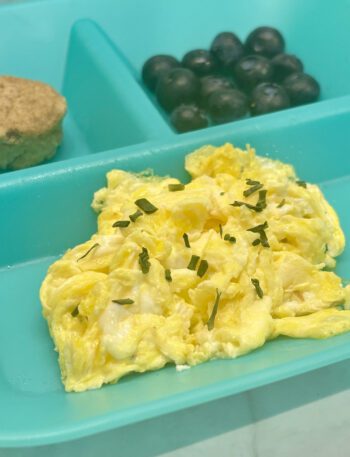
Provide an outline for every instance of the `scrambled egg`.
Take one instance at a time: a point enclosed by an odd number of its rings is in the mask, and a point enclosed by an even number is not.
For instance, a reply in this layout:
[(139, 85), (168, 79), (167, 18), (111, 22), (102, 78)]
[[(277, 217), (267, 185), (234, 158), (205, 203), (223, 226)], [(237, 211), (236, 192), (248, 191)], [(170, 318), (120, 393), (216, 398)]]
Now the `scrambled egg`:
[(335, 267), (335, 258), (344, 249), (345, 240), (336, 214), (326, 201), (317, 186), (298, 181), (291, 165), (257, 156), (249, 146), (246, 151), (227, 144), (221, 147), (205, 146), (187, 156), (185, 165), (193, 180), (185, 186), (172, 178), (114, 170), (107, 174), (107, 187), (96, 192), (92, 205), (98, 215), (98, 231), (86, 242), (70, 250), (51, 266), (41, 288), (43, 311), (58, 352), (63, 381), (67, 391), (83, 391), (116, 381), (128, 373), (159, 369), (171, 361), (180, 367), (192, 366), (213, 358), (233, 358), (262, 346), (267, 340), (282, 335), (298, 338), (325, 338), (350, 329), (350, 311), (346, 310), (350, 291), (330, 269)]

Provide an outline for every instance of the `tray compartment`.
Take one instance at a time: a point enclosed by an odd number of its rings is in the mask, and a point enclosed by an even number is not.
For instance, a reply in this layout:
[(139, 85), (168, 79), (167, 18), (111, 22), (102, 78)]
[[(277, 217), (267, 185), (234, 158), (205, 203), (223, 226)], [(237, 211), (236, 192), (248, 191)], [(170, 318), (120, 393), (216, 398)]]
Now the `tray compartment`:
[(122, 54), (116, 49), (98, 25), (88, 20), (81, 20), (74, 25), (71, 35), (63, 87), (63, 92), (66, 97), (72, 114), (84, 136), (91, 152), (98, 152), (133, 144), (141, 143), (170, 131), (138, 85), (135, 81)]
[[(170, 122), (169, 116), (158, 104), (155, 97), (142, 82), (141, 73), (143, 63), (150, 57), (157, 54), (169, 54), (181, 60), (185, 53), (190, 50), (200, 48), (209, 49), (211, 43), (216, 34), (222, 31), (233, 31), (244, 41), (248, 34), (257, 26), (268, 25), (278, 28), (286, 38), (286, 52), (297, 55), (304, 63), (304, 71), (314, 76), (321, 84), (321, 95), (319, 101), (312, 105), (316, 111), (324, 101), (345, 96), (350, 94), (350, 70), (349, 59), (337, 49), (343, 46), (350, 46), (350, 37), (347, 31), (350, 13), (350, 5), (346, 2), (333, 3), (325, 2), (321, 4), (315, 0), (311, 0), (306, 4), (300, 0), (292, 2), (281, 2), (274, 0), (267, 2), (254, 1), (239, 5), (239, 9), (234, 9), (229, 3), (222, 1), (206, 4), (204, 9), (197, 0), (189, 4), (184, 0), (179, 0), (181, 5), (161, 7), (159, 12), (154, 11), (147, 24), (142, 24), (139, 32), (144, 38), (142, 49), (130, 49), (128, 55), (137, 75), (140, 84), (166, 120)], [(283, 118), (290, 116), (303, 117), (308, 107), (306, 105), (277, 112)], [(232, 128), (237, 123), (245, 123), (249, 118), (231, 122)], [(122, 40), (115, 32), (110, 35), (117, 40)], [(193, 19), (186, 22), (184, 12)], [(317, 15), (317, 21), (310, 20)], [(104, 23), (107, 28), (111, 25)]]
[[(53, 159), (43, 164), (60, 161), (103, 151), (146, 142), (152, 139), (172, 135), (172, 131), (136, 81), (132, 70), (124, 56), (116, 47), (101, 28), (93, 20), (83, 19), (73, 23), (67, 45), (67, 56), (61, 54), (62, 62), (55, 62), (56, 73), (60, 73), (58, 66), (63, 67), (61, 80), (58, 80), (57, 75), (42, 69), (40, 65), (30, 71), (23, 71), (22, 67), (13, 73), (18, 76), (28, 77), (48, 82), (66, 97), (68, 105), (68, 111), (63, 123), (64, 139)], [(45, 55), (40, 57), (45, 61), (52, 61), (46, 53), (52, 53), (47, 45)], [(11, 73), (11, 66), (2, 65), (0, 69), (7, 73)], [(59, 43), (51, 43), (53, 48)]]
[[(44, 320), (39, 318), (40, 312), (38, 290), (49, 264), (67, 248), (87, 238), (95, 230), (95, 216), (89, 207), (93, 191), (104, 185), (106, 171), (114, 167), (135, 171), (143, 170), (147, 164), (160, 174), (170, 173), (184, 180), (183, 156), (204, 143), (222, 144), (227, 140), (243, 146), (247, 138), (257, 147), (257, 152), (296, 164), (301, 178), (321, 183), (326, 195), (338, 211), (346, 235), (350, 237), (350, 224), (347, 197), (350, 187), (350, 162), (344, 160), (343, 144), (348, 144), (350, 132), (346, 127), (350, 119), (350, 109), (337, 106), (329, 114), (316, 113), (310, 109), (309, 116), (292, 124), (286, 123), (276, 114), (274, 124), (262, 117), (258, 126), (248, 121), (245, 128), (236, 132), (228, 125), (184, 136), (177, 143), (156, 141), (142, 145), (102, 153), (84, 160), (74, 159), (65, 167), (58, 163), (47, 165), (40, 175), (27, 170), (27, 175), (6, 175), (0, 183), (0, 213), (8, 215), (0, 226), (0, 239), (4, 240), (1, 253), (0, 289), (6, 298), (0, 305), (7, 319), (0, 322), (0, 336), (5, 341), (12, 341), (10, 351), (5, 344), (0, 346), (0, 403), (6, 412), (16, 404), (18, 416), (0, 415), (0, 442), (4, 446), (28, 446), (64, 441), (132, 423), (244, 391), (345, 359), (350, 356), (350, 333), (326, 340), (294, 340), (283, 338), (270, 342), (262, 348), (236, 360), (214, 361), (199, 366), (184, 373), (177, 373), (172, 365), (157, 372), (128, 376), (115, 385), (107, 386), (100, 390), (77, 394), (66, 394), (60, 382), (56, 356)], [(340, 258), (338, 272), (345, 275), (350, 266), (350, 257), (348, 248)], [(34, 408), (36, 412), (35, 419), (28, 420)], [(334, 129), (338, 132), (337, 136), (328, 134)], [(47, 410), (56, 412), (47, 418)], [(16, 332), (21, 336), (11, 340)], [(12, 209), (16, 200), (16, 212)], [(328, 167), (330, 155), (333, 160)], [(333, 106), (330, 100), (329, 113)]]

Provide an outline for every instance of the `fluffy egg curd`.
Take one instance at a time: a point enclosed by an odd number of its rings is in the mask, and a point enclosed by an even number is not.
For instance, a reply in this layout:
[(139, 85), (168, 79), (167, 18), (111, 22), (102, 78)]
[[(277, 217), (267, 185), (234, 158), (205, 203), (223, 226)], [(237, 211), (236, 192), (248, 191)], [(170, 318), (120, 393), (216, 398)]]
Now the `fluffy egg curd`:
[(111, 170), (107, 175), (107, 187), (95, 192), (92, 207), (98, 214), (98, 231), (88, 241), (69, 250), (49, 268), (40, 293), (44, 314), (58, 352), (63, 382), (67, 391), (82, 391), (117, 381), (128, 373), (159, 369), (170, 362), (178, 366), (193, 366), (213, 358), (234, 358), (260, 347), (268, 340), (283, 335), (295, 338), (324, 338), (350, 330), (350, 311), (346, 309), (350, 294), (349, 286), (343, 288), (340, 277), (329, 270), (335, 267), (335, 257), (343, 251), (345, 241), (336, 213), (326, 201), (318, 187), (298, 180), (292, 166), (268, 158), (256, 156), (252, 147), (245, 150), (226, 144), (220, 147), (205, 146), (186, 156), (185, 167), (193, 179), (186, 186), (174, 178), (154, 176), (150, 173), (135, 174), (120, 170)]

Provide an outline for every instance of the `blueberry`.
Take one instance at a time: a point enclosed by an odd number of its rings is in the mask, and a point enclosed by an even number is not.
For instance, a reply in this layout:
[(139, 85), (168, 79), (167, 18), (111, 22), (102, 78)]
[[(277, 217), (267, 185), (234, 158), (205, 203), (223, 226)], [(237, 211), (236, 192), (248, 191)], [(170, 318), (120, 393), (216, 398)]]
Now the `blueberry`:
[(159, 77), (166, 72), (172, 69), (181, 66), (177, 59), (169, 55), (157, 55), (148, 59), (144, 64), (142, 70), (142, 78), (145, 84), (150, 90), (154, 91), (156, 87)]
[(200, 83), (201, 81), (200, 96), (200, 102), (202, 106), (206, 107), (208, 103), (209, 98), (211, 94), (220, 89), (227, 89), (234, 88), (235, 86), (232, 80), (228, 78), (223, 76), (214, 75), (210, 75), (201, 78)]
[(248, 101), (245, 94), (236, 89), (222, 89), (214, 92), (210, 97), (208, 103), (208, 110), (214, 123), (225, 123), (244, 117), (248, 111)]
[(307, 74), (303, 73), (294, 73), (286, 78), (283, 83), (283, 85), (288, 94), (290, 98), (291, 104), (295, 106), (299, 105), (313, 102), (317, 100), (320, 94), (320, 86), (318, 82), (311, 76)]
[(260, 83), (254, 90), (251, 97), (251, 114), (256, 115), (272, 112), (286, 108), (290, 106), (289, 98), (287, 93), (283, 87), (275, 83)]
[(299, 72), (303, 72), (303, 65), (300, 59), (299, 59), (294, 55), (286, 54), (282, 53), (275, 56), (271, 61), (273, 66), (274, 74), (274, 80), (278, 82), (282, 82), (286, 77), (293, 73)]
[(283, 52), (285, 44), (284, 40), (280, 32), (276, 29), (269, 27), (259, 27), (251, 32), (246, 39), (245, 46), (247, 53), (253, 54), (257, 54), (262, 55), (266, 57), (272, 57), (278, 54)]
[(175, 68), (160, 77), (156, 89), (156, 94), (159, 104), (167, 111), (171, 111), (176, 107), (180, 105), (195, 102), (198, 98), (200, 87), (200, 81), (191, 70), (180, 68)]
[(197, 106), (193, 104), (191, 105), (181, 105), (176, 108), (171, 114), (171, 121), (176, 130), (180, 133), (196, 130), (207, 127), (208, 125), (208, 120), (204, 112)]
[(251, 55), (242, 58), (236, 65), (234, 72), (236, 78), (241, 87), (248, 91), (252, 90), (255, 86), (262, 82), (268, 82), (272, 80), (273, 76), (273, 69), (272, 65), (269, 60), (262, 56), (256, 55)]
[(203, 76), (211, 74), (216, 70), (216, 61), (212, 53), (209, 51), (201, 49), (196, 49), (198, 50), (193, 50), (189, 52), (183, 57), (182, 64), (185, 68), (192, 70), (197, 76)]
[(222, 32), (215, 37), (211, 45), (211, 51), (215, 57), (220, 67), (225, 70), (232, 70), (234, 66), (243, 55), (244, 53), (244, 48), (242, 43), (238, 37), (234, 33), (228, 32)]

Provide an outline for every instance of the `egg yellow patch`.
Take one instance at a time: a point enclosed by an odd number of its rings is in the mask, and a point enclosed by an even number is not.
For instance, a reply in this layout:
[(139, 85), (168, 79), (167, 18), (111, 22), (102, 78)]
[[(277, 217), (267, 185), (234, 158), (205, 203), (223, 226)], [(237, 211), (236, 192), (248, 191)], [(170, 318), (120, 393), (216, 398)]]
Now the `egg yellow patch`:
[(348, 305), (349, 289), (342, 287), (340, 278), (329, 270), (335, 266), (335, 257), (342, 252), (345, 242), (337, 217), (317, 186), (298, 182), (292, 166), (256, 155), (253, 149), (242, 150), (227, 144), (221, 147), (205, 146), (187, 156), (185, 167), (192, 177), (191, 182), (181, 187), (176, 179), (114, 170), (107, 174), (107, 187), (95, 193), (92, 206), (98, 214), (98, 230), (90, 240), (70, 250), (50, 267), (40, 292), (44, 315), (58, 351), (62, 377), (67, 391), (80, 391), (99, 387), (104, 383), (115, 382), (127, 373), (158, 369), (170, 362), (180, 366), (197, 364), (212, 358), (236, 357), (263, 345), (267, 340), (279, 336), (323, 338), (350, 330), (350, 312), (337, 305)]

